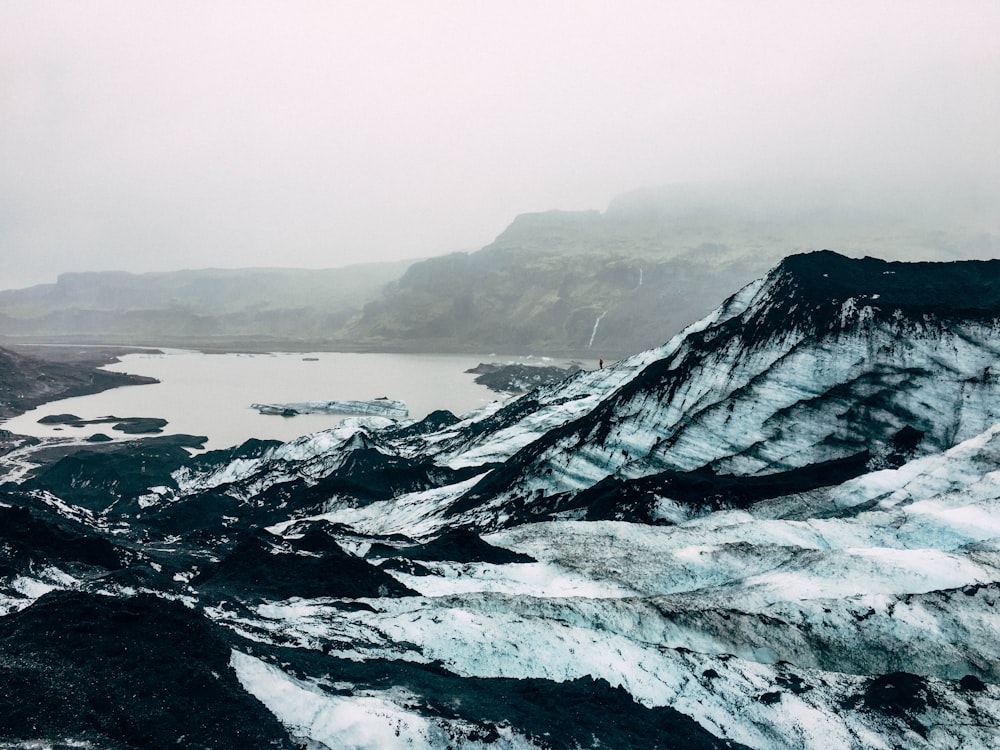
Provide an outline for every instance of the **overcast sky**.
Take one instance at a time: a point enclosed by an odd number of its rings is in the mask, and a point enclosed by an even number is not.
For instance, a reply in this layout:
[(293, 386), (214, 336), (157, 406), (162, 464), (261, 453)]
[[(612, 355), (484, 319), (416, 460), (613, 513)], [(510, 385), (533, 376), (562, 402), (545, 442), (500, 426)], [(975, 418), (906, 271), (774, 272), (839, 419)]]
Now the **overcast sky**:
[(618, 194), (635, 188), (677, 182), (752, 179), (828, 182), (972, 183), (995, 188), (1000, 171), (1000, 2), (789, 0), (784, 2), (467, 0), (190, 2), (0, 0), (0, 289), (53, 281), (62, 271), (119, 269), (137, 272), (186, 268), (266, 266), (327, 267), (438, 254), (487, 245), (518, 213), (551, 209), (602, 209)]

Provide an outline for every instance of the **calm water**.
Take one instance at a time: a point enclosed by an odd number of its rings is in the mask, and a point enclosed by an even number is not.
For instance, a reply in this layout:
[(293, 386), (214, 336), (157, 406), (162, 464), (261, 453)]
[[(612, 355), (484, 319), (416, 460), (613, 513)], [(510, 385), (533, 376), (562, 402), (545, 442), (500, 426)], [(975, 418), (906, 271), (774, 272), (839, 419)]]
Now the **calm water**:
[(71, 413), (85, 420), (110, 415), (121, 417), (160, 417), (169, 421), (164, 433), (182, 433), (209, 436), (208, 449), (237, 445), (251, 437), (286, 440), (336, 425), (344, 416), (330, 415), (301, 415), (290, 418), (258, 414), (249, 404), (302, 401), (372, 399), (383, 396), (407, 402), (411, 417), (420, 418), (437, 409), (446, 409), (460, 415), (502, 397), (477, 384), (465, 371), (482, 361), (511, 361), (511, 358), (467, 355), (362, 354), (350, 353), (275, 354), (204, 354), (196, 352), (173, 350), (162, 353), (131, 354), (106, 369), (159, 378), (160, 384), (124, 387), (98, 394), (48, 403), (2, 425), (17, 433), (38, 436), (86, 436), (99, 432), (115, 437), (124, 436), (106, 424), (80, 428), (39, 425), (36, 420), (47, 415)]

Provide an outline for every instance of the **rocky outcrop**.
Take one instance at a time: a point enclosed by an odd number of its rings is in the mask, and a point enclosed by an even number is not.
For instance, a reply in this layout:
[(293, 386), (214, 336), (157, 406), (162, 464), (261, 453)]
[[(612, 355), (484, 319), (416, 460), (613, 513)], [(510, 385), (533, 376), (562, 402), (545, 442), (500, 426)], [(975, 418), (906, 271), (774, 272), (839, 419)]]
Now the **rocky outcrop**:
[(223, 748), (294, 747), (283, 727), (258, 701), (244, 691), (229, 666), (230, 649), (209, 622), (181, 604), (150, 595), (121, 599), (75, 592), (56, 592), (44, 596), (29, 608), (0, 619), (0, 737), (30, 746), (43, 737), (61, 740), (69, 746), (94, 746), (120, 749), (178, 746)]
[(542, 385), (548, 385), (560, 382), (583, 368), (576, 364), (565, 367), (544, 365), (529, 365), (517, 363), (481, 363), (465, 372), (476, 375), (475, 382), (486, 386), (494, 391), (504, 393), (523, 393)]

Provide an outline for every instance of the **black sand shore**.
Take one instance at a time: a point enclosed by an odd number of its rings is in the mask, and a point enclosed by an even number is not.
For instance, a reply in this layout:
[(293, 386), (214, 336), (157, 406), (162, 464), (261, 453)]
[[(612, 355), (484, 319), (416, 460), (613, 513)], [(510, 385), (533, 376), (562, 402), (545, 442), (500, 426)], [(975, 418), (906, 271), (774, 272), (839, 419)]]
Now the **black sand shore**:
[(78, 396), (88, 395), (123, 386), (148, 384), (159, 382), (152, 378), (102, 370), (101, 366), (117, 361), (121, 355), (139, 350), (121, 347), (19, 345), (11, 348), (0, 348), (0, 420), (16, 416), (47, 402)]

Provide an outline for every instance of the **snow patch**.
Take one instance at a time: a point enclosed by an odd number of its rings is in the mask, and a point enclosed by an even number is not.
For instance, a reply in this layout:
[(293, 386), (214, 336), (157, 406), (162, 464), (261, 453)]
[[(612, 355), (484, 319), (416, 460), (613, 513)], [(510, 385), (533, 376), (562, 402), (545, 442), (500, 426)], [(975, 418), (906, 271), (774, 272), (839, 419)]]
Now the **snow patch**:
[[(527, 740), (500, 726), (500, 739), (488, 744), (472, 741), (467, 736), (474, 728), (470, 725), (439, 719), (432, 721), (389, 697), (389, 693), (345, 696), (325, 693), (320, 686), (295, 679), (279, 669), (256, 658), (234, 650), (230, 662), (244, 688), (259, 700), (297, 737), (321, 743), (326, 747), (383, 750), (433, 749), (454, 745), (457, 738), (462, 747), (517, 748), (536, 748)], [(406, 695), (392, 695), (405, 700)]]

